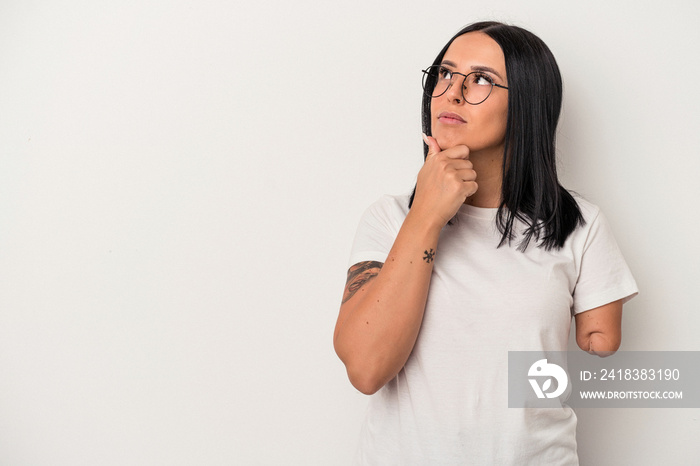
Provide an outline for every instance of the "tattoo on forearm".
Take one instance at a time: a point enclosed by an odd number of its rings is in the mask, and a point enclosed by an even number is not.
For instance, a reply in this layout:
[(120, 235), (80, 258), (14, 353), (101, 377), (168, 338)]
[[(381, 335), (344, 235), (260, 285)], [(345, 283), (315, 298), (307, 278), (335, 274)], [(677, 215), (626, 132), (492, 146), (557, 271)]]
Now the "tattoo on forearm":
[(424, 252), (425, 256), (423, 257), (423, 261), (424, 260), (428, 263), (432, 262), (436, 253), (431, 247), (430, 251), (426, 250)]
[(342, 303), (347, 302), (360, 289), (368, 282), (377, 276), (383, 265), (383, 263), (375, 261), (366, 261), (353, 265), (348, 271), (348, 275)]

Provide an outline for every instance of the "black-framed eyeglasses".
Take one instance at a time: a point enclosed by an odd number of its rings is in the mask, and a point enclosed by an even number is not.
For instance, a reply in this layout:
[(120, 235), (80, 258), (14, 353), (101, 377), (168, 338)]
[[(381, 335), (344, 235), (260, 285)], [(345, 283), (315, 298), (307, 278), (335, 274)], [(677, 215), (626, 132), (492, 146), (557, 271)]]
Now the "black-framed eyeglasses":
[(456, 75), (463, 76), (462, 89), (462, 95), (466, 103), (473, 105), (477, 105), (485, 101), (491, 93), (494, 87), (497, 87), (508, 90), (508, 87), (495, 83), (489, 75), (481, 71), (475, 71), (465, 75), (440, 65), (433, 65), (422, 71), (423, 75), (422, 85), (425, 94), (430, 97), (438, 97), (444, 94), (453, 84)]

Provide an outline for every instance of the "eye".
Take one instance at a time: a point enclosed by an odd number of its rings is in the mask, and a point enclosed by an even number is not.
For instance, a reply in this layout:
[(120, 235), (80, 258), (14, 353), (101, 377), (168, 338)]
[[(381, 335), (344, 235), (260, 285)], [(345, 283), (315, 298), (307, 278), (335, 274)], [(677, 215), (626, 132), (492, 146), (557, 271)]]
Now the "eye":
[(452, 71), (446, 68), (442, 67), (441, 66), (438, 70), (438, 76), (440, 79), (451, 80), (452, 76)]
[(492, 86), (494, 82), (492, 78), (489, 76), (485, 74), (479, 73), (473, 73), (471, 76), (470, 82), (476, 85), (491, 86)]

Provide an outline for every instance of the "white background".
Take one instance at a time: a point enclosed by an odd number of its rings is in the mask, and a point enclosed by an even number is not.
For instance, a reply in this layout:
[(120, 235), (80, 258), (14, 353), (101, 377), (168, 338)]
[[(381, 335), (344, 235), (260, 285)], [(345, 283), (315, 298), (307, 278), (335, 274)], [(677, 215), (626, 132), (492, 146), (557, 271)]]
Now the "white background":
[[(473, 21), (493, 18), (525, 27), (539, 35), (554, 50), (565, 80), (565, 99), (558, 143), (563, 184), (603, 207), (642, 292), (625, 307), (623, 350), (699, 350), (700, 311), (693, 298), (700, 284), (697, 201), (700, 197), (700, 83), (700, 8), (695, 1), (470, 1), (230, 2), (219, 0), (25, 1), (3, 0), (0, 4), (0, 465), (115, 465), (350, 464), (367, 398), (352, 389), (332, 348), (332, 332), (345, 279), (349, 249), (361, 212), (382, 194), (411, 190), (422, 159), (420, 132), (420, 73), (457, 29)], [(696, 464), (700, 455), (700, 409), (579, 410), (579, 450), (582, 465)]]

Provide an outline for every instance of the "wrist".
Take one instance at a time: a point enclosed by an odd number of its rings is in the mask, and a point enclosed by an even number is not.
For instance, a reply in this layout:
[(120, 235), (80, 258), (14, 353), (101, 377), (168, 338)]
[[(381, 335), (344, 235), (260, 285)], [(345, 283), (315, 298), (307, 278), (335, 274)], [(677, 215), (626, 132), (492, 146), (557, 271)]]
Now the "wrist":
[(444, 221), (435, 215), (424, 215), (421, 211), (412, 208), (408, 213), (404, 222), (405, 225), (423, 236), (439, 238), (440, 232), (447, 222)]

